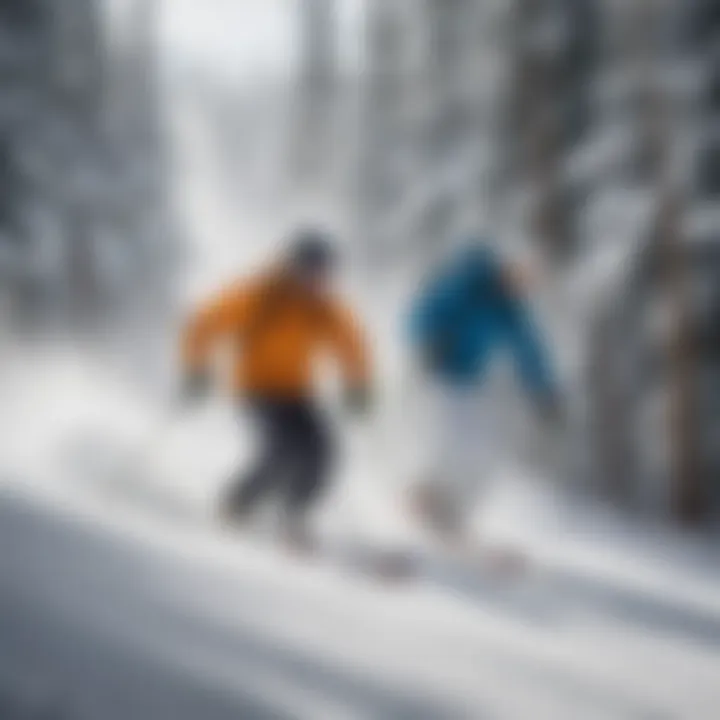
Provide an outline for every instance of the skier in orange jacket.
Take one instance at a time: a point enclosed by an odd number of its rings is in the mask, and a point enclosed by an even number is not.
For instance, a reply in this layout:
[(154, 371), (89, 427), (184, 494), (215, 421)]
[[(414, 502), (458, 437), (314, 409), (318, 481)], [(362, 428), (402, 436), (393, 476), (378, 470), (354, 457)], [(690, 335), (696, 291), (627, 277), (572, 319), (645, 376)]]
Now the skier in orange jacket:
[(334, 450), (330, 430), (317, 401), (313, 371), (316, 358), (328, 350), (340, 363), (345, 379), (347, 404), (351, 411), (366, 412), (370, 397), (370, 370), (366, 341), (353, 313), (333, 294), (330, 285), (338, 262), (330, 240), (319, 230), (301, 230), (278, 265), (256, 277), (233, 284), (197, 312), (188, 323), (182, 338), (183, 367), (185, 371), (184, 396), (192, 402), (207, 394), (211, 382), (210, 363), (221, 341), (230, 341), (233, 353), (232, 389), (239, 402), (248, 408), (260, 431), (263, 447), (256, 465), (233, 482), (220, 508), (225, 520), (242, 521), (270, 494), (284, 502), (286, 540), (301, 548), (312, 542), (304, 519), (326, 483)]

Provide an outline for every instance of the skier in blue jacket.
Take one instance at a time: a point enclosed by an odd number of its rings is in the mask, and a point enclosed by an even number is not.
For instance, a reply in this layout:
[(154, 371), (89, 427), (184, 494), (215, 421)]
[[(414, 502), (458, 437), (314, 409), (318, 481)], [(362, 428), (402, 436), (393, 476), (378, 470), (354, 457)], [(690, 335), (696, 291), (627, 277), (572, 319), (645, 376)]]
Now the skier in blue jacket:
[(532, 406), (544, 421), (559, 421), (561, 413), (560, 398), (551, 365), (520, 280), (519, 269), (499, 256), (488, 244), (478, 241), (468, 245), (430, 275), (414, 300), (409, 318), (409, 337), (412, 353), (424, 370), (433, 406), (432, 458), (424, 479), (412, 494), (413, 507), (424, 521), (450, 541), (464, 541), (469, 520), (497, 453), (498, 425), (494, 407), (483, 396), (482, 390), (493, 360), (504, 355), (514, 361), (517, 376)]

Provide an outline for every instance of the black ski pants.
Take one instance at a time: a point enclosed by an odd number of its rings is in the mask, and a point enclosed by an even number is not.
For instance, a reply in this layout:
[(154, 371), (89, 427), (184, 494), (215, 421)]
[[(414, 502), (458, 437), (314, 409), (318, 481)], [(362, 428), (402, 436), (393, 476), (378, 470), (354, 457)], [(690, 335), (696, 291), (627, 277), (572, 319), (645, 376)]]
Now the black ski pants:
[(321, 412), (310, 399), (283, 400), (257, 397), (243, 402), (243, 406), (249, 406), (249, 410), (259, 432), (261, 447), (259, 456), (250, 471), (242, 473), (233, 483), (226, 501), (225, 511), (232, 515), (245, 515), (270, 496), (274, 496), (282, 502), (290, 515), (295, 516), (304, 514), (319, 496), (326, 483), (333, 451), (329, 429)]

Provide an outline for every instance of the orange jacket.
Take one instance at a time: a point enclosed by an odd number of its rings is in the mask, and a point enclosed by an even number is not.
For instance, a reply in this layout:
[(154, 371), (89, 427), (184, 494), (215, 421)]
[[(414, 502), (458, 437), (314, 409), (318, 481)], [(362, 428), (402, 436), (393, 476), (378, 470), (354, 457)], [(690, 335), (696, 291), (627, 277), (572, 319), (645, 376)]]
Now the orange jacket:
[(366, 387), (369, 381), (369, 365), (364, 341), (353, 315), (335, 299), (314, 297), (296, 286), (279, 271), (245, 282), (239, 282), (224, 291), (197, 312), (187, 325), (182, 340), (183, 363), (188, 372), (205, 371), (219, 340), (228, 340), (233, 344), (233, 390), (239, 394), (256, 394), (287, 398), (306, 397), (312, 393), (313, 360), (327, 347), (340, 362), (348, 385)]

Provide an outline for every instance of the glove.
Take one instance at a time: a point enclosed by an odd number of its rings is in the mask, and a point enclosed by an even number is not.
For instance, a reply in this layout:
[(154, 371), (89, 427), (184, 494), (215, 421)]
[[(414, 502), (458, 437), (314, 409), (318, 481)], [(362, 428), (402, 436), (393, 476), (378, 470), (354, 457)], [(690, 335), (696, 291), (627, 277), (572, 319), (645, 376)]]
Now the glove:
[(539, 432), (535, 437), (533, 444), (535, 445), (533, 462), (545, 473), (553, 477), (563, 477), (567, 472), (567, 465), (569, 448), (568, 443), (568, 421), (566, 408), (562, 398), (558, 393), (548, 393), (536, 398), (536, 410), (540, 423)]
[(368, 414), (372, 403), (371, 398), (371, 394), (368, 388), (360, 386), (349, 388), (345, 394), (345, 406), (350, 414), (360, 416), (364, 416)]
[(555, 428), (561, 428), (565, 423), (565, 413), (562, 401), (557, 393), (550, 393), (538, 396), (535, 401), (536, 410), (539, 418), (544, 425)]
[(207, 397), (210, 393), (212, 383), (210, 375), (204, 371), (195, 371), (190, 373), (184, 378), (180, 393), (181, 404), (184, 406), (194, 405)]

